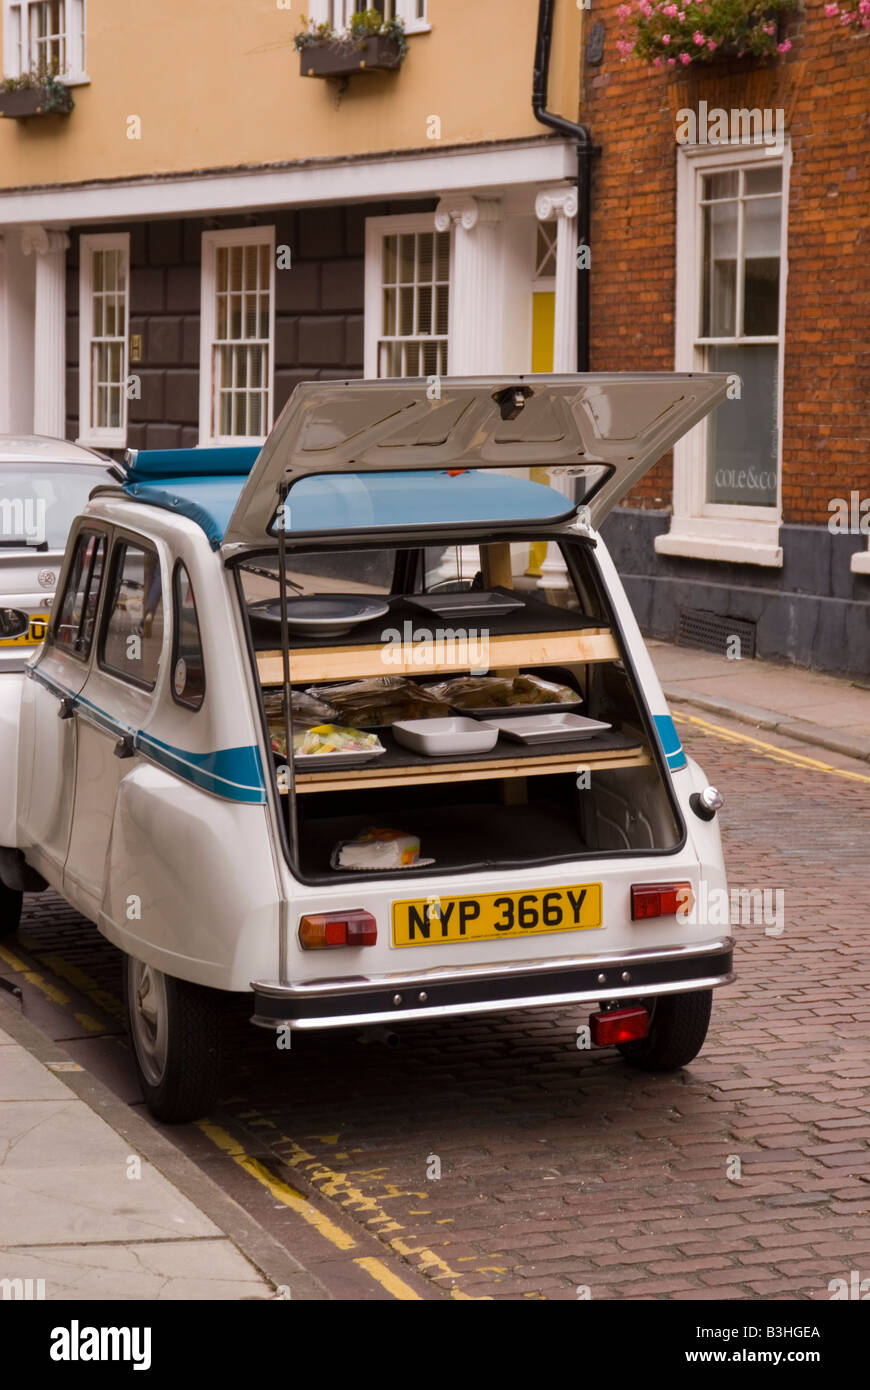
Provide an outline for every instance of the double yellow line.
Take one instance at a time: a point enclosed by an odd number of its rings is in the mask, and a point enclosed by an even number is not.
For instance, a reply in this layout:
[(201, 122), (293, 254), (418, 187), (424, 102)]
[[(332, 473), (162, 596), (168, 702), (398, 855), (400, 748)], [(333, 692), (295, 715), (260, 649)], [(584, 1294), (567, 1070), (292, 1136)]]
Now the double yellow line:
[(743, 734), (692, 715), (673, 714), (675, 722), (695, 726), (703, 732), (715, 735), (728, 741), (747, 744), (754, 748), (761, 756), (805, 770), (822, 772), (863, 783), (870, 783), (870, 775), (849, 771), (763, 741), (747, 734)]

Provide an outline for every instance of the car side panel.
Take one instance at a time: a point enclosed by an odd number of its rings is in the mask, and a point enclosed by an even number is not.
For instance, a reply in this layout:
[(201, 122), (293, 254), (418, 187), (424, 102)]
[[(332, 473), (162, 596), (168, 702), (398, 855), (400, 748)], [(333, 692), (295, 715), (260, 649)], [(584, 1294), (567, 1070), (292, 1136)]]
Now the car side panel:
[(23, 674), (4, 674), (0, 680), (0, 846), (13, 848), (18, 846), (17, 812), (18, 800), (18, 767), (22, 694), (24, 679)]
[(143, 760), (119, 780), (106, 868), (104, 898), (97, 924), (108, 939), (125, 951), (171, 975), (223, 990), (247, 991), (257, 968), (274, 977), (279, 967), (279, 894), (265, 805), (244, 805), (207, 792)]

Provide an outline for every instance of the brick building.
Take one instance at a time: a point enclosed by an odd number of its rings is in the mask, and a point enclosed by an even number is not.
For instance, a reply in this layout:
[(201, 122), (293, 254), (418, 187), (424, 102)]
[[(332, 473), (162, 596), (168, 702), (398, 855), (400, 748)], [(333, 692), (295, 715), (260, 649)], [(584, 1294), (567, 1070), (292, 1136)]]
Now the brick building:
[[(584, 62), (582, 110), (597, 145), (592, 210), (591, 369), (717, 369), (742, 375), (742, 397), (721, 407), (711, 426), (700, 427), (652, 471), (607, 525), (607, 534), (644, 630), (660, 636), (704, 634), (723, 643), (734, 632), (760, 655), (864, 675), (870, 673), (870, 556), (867, 534), (828, 529), (833, 499), (870, 499), (870, 35), (842, 29), (814, 3), (785, 22), (791, 50), (768, 63), (731, 60), (668, 73), (621, 61), (614, 42), (620, 28), (616, 4), (607, 0), (594, 15), (606, 26), (602, 63)], [(716, 110), (765, 109), (782, 111), (783, 145), (677, 143), (678, 112), (704, 112)]]

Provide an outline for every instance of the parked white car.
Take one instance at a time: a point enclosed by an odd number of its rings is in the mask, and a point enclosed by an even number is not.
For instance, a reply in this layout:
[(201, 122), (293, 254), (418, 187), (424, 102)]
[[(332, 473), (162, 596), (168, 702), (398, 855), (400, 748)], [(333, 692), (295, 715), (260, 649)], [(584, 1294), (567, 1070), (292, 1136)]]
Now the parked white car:
[[(628, 374), (443, 380), (438, 400), (416, 379), (300, 385), (263, 448), (131, 454), (124, 482), (99, 487), (73, 525), (47, 641), (23, 675), (0, 689), (0, 760), (6, 782), (0, 806), (0, 932), (16, 929), (22, 892), (51, 884), (126, 955), (127, 1018), (143, 1092), (156, 1117), (177, 1122), (207, 1111), (218, 1088), (223, 996), (246, 994), (254, 1023), (287, 1041), (294, 1031), (359, 1027), (542, 1007), (575, 1006), (595, 1045), (616, 1045), (633, 1065), (664, 1070), (689, 1063), (706, 1038), (713, 988), (731, 980), (733, 940), (694, 918), (693, 894), (726, 885), (716, 813), (721, 800), (683, 750), (636, 623), (597, 527), (639, 476), (726, 396), (724, 375)], [(410, 747), (404, 724), (426, 717), (424, 751)], [(531, 558), (549, 547), (540, 580)], [(560, 491), (539, 479), (557, 468)], [(444, 579), (451, 549), (457, 573)]]
[(22, 626), (21, 618), (7, 613), (0, 625), (0, 674), (22, 669), (44, 638), (70, 525), (84, 506), (91, 490), (100, 483), (112, 482), (111, 461), (67, 441), (36, 435), (24, 436), (0, 435), (0, 612), (11, 610), (28, 618), (20, 637), (3, 636), (4, 629)]

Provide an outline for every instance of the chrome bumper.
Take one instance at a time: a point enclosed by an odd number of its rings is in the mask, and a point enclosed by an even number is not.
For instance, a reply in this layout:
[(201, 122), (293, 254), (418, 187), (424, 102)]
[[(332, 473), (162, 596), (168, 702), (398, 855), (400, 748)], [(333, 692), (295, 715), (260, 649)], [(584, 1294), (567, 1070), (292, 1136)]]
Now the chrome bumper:
[(725, 937), (710, 941), (650, 950), (628, 950), (615, 955), (568, 956), (461, 968), (437, 967), (420, 971), (321, 979), (292, 983), (254, 981), (255, 1010), (251, 1020), (257, 1026), (273, 1029), (313, 1030), (510, 1011), (521, 1009), (636, 998), (709, 989), (733, 981), (733, 938)]

